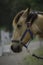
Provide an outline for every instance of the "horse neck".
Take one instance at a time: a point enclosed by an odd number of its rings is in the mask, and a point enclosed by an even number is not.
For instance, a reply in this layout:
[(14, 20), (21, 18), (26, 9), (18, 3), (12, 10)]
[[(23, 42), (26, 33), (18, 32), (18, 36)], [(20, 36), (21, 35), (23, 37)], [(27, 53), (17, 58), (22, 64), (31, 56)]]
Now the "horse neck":
[(32, 32), (32, 33), (36, 35), (38, 31), (38, 28), (36, 24), (33, 24), (30, 29)]
[(38, 17), (32, 25), (31, 28), (30, 28), (33, 33), (33, 34), (37, 34), (37, 32), (43, 32), (43, 15), (38, 15)]

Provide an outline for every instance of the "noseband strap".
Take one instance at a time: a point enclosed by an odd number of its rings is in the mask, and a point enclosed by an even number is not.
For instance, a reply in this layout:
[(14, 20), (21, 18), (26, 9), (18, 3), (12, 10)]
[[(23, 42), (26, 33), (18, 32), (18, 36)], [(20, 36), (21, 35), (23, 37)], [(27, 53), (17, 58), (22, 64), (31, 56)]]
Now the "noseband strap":
[(19, 40), (12, 40), (12, 42), (20, 43), (19, 42)]

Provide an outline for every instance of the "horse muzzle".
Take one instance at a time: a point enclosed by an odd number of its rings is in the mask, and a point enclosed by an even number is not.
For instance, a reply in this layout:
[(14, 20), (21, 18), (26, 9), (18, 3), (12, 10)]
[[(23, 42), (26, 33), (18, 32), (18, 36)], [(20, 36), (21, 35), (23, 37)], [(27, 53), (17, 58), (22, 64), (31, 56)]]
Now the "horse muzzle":
[(16, 53), (18, 53), (22, 51), (22, 49), (19, 45), (15, 46), (11, 45), (11, 50)]

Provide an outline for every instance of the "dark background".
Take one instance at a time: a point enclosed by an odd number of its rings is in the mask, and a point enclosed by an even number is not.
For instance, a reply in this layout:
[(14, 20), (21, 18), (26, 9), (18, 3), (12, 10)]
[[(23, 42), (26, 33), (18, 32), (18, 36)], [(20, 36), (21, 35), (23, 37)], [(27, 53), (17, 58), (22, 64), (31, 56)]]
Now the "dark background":
[(0, 0), (0, 28), (4, 27), (8, 27), (10, 31), (12, 28), (12, 22), (14, 17), (18, 12), (22, 10), (30, 7), (34, 10), (39, 11), (43, 11), (43, 0)]

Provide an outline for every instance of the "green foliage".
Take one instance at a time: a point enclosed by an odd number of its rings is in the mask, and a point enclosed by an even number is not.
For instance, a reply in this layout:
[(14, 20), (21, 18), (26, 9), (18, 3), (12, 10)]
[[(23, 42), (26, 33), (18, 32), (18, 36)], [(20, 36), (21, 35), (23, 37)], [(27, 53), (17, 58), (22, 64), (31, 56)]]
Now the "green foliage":
[(32, 8), (32, 9), (40, 11), (43, 11), (43, 0), (32, 0), (30, 1)]

